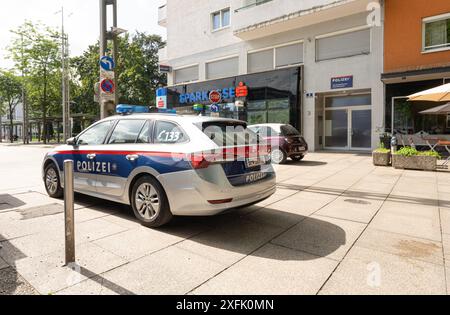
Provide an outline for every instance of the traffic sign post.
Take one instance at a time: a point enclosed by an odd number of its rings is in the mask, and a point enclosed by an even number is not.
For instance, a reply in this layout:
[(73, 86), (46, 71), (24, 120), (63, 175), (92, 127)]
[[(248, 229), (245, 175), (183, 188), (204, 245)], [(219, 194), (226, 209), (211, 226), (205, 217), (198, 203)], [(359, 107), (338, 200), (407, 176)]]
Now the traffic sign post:
[(114, 71), (115, 67), (115, 63), (114, 59), (108, 56), (103, 56), (100, 61), (100, 65), (103, 70), (109, 72)]

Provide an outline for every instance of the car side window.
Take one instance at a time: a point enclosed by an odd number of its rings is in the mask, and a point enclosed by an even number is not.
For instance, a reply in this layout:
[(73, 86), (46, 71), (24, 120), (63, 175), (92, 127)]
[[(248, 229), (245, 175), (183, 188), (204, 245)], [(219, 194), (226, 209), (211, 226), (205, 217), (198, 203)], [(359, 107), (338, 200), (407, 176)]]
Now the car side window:
[(145, 120), (120, 120), (117, 124), (109, 140), (108, 144), (134, 144), (136, 143), (141, 132), (146, 122)]
[(172, 144), (185, 142), (187, 139), (184, 133), (180, 127), (174, 123), (169, 122), (165, 121), (158, 121), (156, 123), (154, 137), (154, 142), (158, 144)]
[(151, 142), (151, 132), (152, 122), (148, 121), (147, 121), (142, 129), (137, 141), (138, 144), (146, 144)]
[(77, 144), (80, 145), (99, 145), (103, 144), (114, 122), (112, 121), (105, 121), (107, 122), (102, 122), (95, 125), (88, 129), (77, 138)]

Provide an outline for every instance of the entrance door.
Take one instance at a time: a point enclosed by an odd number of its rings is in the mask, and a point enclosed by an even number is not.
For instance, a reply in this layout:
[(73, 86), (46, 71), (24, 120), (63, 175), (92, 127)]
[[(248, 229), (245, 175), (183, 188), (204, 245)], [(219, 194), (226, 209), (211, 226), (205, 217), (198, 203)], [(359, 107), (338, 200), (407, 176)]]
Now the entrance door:
[(351, 142), (350, 146), (351, 150), (370, 150), (372, 146), (372, 114), (370, 109), (355, 110), (350, 110), (351, 116), (351, 123), (350, 128), (351, 138)]

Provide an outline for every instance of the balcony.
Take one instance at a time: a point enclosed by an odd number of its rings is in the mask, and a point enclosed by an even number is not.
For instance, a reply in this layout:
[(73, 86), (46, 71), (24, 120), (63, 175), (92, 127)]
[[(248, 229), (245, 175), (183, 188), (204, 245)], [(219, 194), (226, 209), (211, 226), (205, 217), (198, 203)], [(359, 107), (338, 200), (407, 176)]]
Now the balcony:
[(358, 13), (367, 11), (368, 4), (374, 0), (266, 0), (233, 0), (234, 13), (233, 22), (233, 29), (234, 35), (244, 40), (251, 40), (276, 34), (336, 19)]
[(163, 27), (167, 27), (167, 4), (163, 5), (158, 8), (158, 24)]

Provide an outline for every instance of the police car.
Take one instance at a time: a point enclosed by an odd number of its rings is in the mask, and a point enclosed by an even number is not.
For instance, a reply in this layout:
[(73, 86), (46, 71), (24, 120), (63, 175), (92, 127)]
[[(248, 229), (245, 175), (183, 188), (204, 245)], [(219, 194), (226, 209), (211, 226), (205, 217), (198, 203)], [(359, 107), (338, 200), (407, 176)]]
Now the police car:
[(130, 205), (135, 215), (146, 227), (159, 227), (166, 224), (175, 216), (192, 216), (215, 215), (226, 210), (258, 203), (276, 192), (276, 176), (270, 161), (270, 146), (264, 144), (258, 136), (248, 129), (245, 122), (227, 119), (159, 114), (134, 114), (125, 116), (116, 116), (105, 119), (94, 124), (75, 138), (69, 139), (66, 145), (57, 148), (47, 154), (43, 164), (43, 178), (49, 197), (58, 198), (63, 197), (63, 165), (65, 160), (74, 160), (74, 186), (76, 192), (124, 204)]

